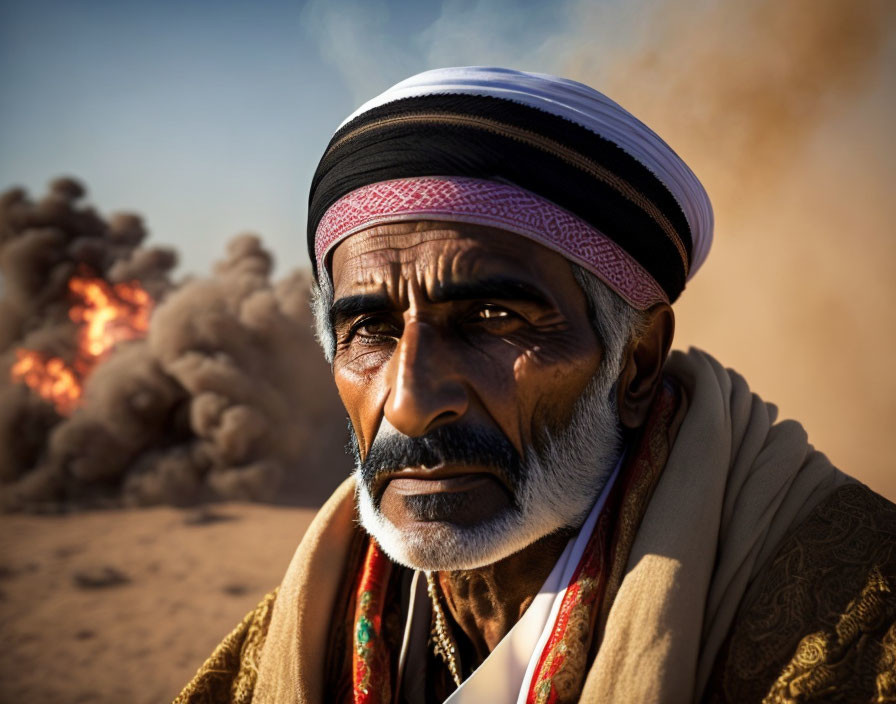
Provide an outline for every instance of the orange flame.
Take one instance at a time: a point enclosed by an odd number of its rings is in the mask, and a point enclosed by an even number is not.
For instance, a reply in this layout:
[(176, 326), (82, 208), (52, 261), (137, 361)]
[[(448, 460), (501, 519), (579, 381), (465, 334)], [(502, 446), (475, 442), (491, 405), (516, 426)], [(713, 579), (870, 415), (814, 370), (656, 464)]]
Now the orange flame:
[(11, 369), (11, 379), (25, 384), (43, 398), (52, 402), (59, 414), (68, 415), (76, 408), (81, 398), (84, 381), (91, 371), (120, 342), (146, 336), (153, 302), (147, 292), (136, 283), (119, 283), (113, 285), (101, 278), (73, 277), (69, 282), (69, 290), (78, 302), (69, 310), (69, 316), (78, 326), (78, 348), (71, 365), (57, 357), (50, 357), (38, 351), (25, 349), (16, 349), (17, 359)]
[(24, 349), (16, 349), (17, 361), (11, 368), (12, 381), (21, 381), (45, 399), (52, 401), (58, 412), (63, 415), (68, 415), (76, 406), (82, 391), (81, 382), (63, 360), (57, 357), (45, 358), (40, 352)]

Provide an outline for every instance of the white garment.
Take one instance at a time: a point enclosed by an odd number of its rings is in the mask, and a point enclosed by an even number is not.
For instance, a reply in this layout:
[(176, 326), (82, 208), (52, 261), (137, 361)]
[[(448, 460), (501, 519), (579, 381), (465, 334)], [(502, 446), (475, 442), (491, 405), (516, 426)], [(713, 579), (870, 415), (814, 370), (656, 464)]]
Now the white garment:
[[(581, 559), (597, 519), (618, 476), (622, 463), (620, 459), (577, 535), (570, 540), (540, 590), (524, 614), (473, 673), (446, 699), (444, 704), (512, 704), (516, 702), (524, 704), (527, 692), (542, 652), (550, 636), (569, 583)], [(411, 650), (417, 654), (425, 652), (425, 642), (411, 644)], [(423, 618), (418, 608), (414, 618)], [(414, 661), (421, 663), (415, 656)]]

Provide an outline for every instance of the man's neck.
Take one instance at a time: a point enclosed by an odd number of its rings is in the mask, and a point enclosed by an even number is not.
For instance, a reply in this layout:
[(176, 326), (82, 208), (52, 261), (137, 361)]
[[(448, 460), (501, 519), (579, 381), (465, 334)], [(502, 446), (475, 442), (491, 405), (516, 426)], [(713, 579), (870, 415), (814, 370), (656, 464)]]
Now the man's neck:
[(527, 609), (552, 570), (574, 531), (568, 530), (546, 536), (528, 547), (500, 561), (478, 569), (438, 573), (438, 581), (448, 606), (448, 614), (453, 620), (452, 628), (457, 634), (457, 627), (465, 635), (472, 647), (473, 662), (469, 662), (469, 655), (463, 665), (466, 672), (478, 666), (509, 631)]

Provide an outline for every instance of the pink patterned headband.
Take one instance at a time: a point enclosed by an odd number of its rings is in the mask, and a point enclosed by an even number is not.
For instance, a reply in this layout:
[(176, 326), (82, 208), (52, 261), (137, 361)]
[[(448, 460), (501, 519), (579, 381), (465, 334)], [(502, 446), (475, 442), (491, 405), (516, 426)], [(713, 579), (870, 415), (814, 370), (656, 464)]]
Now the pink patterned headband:
[(593, 273), (636, 309), (644, 310), (659, 302), (668, 302), (668, 297), (662, 288), (629, 253), (591, 225), (548, 200), (513, 185), (466, 177), (418, 177), (379, 182), (356, 189), (336, 201), (324, 214), (316, 231), (315, 244), (318, 271), (326, 271), (327, 256), (338, 243), (355, 233), (376, 225), (413, 220), (431, 220), (467, 223), (495, 227), (527, 237), (555, 251)]

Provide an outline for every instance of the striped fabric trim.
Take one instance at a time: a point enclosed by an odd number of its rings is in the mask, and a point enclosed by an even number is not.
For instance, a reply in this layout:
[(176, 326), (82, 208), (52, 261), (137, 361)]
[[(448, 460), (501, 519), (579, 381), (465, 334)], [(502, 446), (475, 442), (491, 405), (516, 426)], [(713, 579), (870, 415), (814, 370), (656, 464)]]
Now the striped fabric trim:
[[(705, 260), (711, 245), (713, 225), (712, 207), (705, 190), (687, 164), (650, 128), (613, 100), (591, 87), (559, 76), (526, 72), (496, 66), (460, 66), (428, 70), (405, 79), (362, 105), (340, 125), (340, 131), (357, 120), (363, 121), (369, 113), (377, 113), (391, 105), (408, 104), (420, 99), (442, 102), (450, 96), (460, 95), (514, 105), (529, 113), (544, 112), (611, 142), (638, 161), (659, 179), (677, 202), (687, 220), (687, 229), (693, 236), (693, 252), (688, 241), (691, 276)], [(536, 129), (541, 134), (552, 135), (568, 146), (577, 147), (566, 140), (571, 130), (563, 128), (543, 130), (539, 125)], [(668, 212), (668, 203), (656, 202)], [(419, 175), (407, 173), (391, 177)], [(529, 188), (549, 197), (548, 193)], [(588, 149), (581, 154), (592, 154)]]
[[(514, 186), (546, 200), (587, 225), (615, 244), (599, 270), (589, 258), (584, 263), (631, 301), (654, 298), (652, 289), (637, 295), (621, 280), (641, 278), (628, 264), (633, 261), (665, 292), (661, 300), (672, 302), (678, 298), (692, 272), (693, 234), (687, 217), (667, 185), (643, 163), (609, 139), (563, 117), (536, 108), (493, 97), (468, 95), (431, 95), (389, 102), (357, 116), (334, 135), (318, 166), (312, 183), (308, 214), (308, 245), (315, 272), (317, 265), (315, 237), (325, 213), (347, 194), (370, 185), (394, 180), (449, 177), (475, 179)], [(624, 250), (625, 257), (614, 256)], [(648, 304), (639, 300), (638, 308)]]
[(416, 113), (379, 119), (363, 125), (334, 140), (327, 151), (333, 151), (361, 135), (397, 125), (455, 125), (489, 132), (525, 143), (560, 159), (610, 187), (620, 196), (630, 201), (644, 212), (656, 224), (678, 251), (686, 277), (689, 269), (688, 254), (680, 236), (675, 227), (661, 210), (653, 202), (630, 183), (609, 169), (554, 140), (523, 128), (479, 116), (447, 113)]
[(579, 264), (597, 276), (637, 310), (644, 310), (659, 302), (670, 302), (664, 290), (637, 261), (621, 247), (594, 227), (550, 201), (514, 185), (472, 178), (446, 176), (388, 180), (358, 188), (336, 201), (321, 218), (315, 237), (315, 253), (318, 270), (325, 266), (329, 254), (338, 243), (351, 235), (375, 225), (414, 220), (431, 220), (467, 223), (494, 227), (527, 237)]

